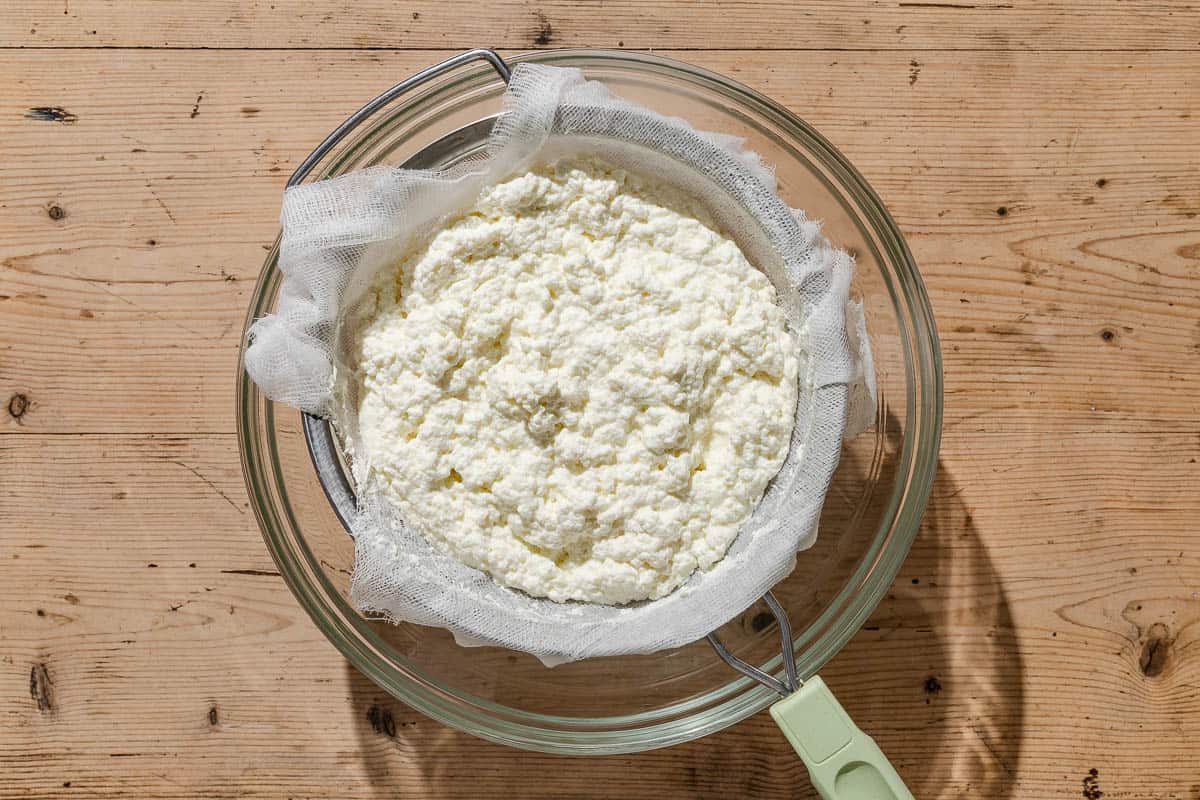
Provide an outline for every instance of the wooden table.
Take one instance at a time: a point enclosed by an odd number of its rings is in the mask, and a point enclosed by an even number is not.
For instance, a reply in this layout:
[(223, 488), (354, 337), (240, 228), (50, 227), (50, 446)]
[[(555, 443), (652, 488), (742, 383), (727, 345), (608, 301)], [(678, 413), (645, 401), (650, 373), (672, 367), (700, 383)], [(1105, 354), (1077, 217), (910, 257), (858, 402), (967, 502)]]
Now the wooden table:
[[(233, 391), (243, 314), (265, 250), (275, 235), (282, 180), (323, 134), (379, 88), (458, 49), (491, 44), (509, 53), (560, 45), (650, 49), (731, 75), (794, 109), (836, 143), (874, 184), (906, 233), (931, 293), (945, 352), (946, 413), (940, 473), (920, 537), (890, 597), (823, 674), (921, 797), (1200, 799), (1200, 124), (1200, 13), (1181, 2), (828, 2), (783, 7), (754, 2), (476, 3), (205, 0), (185, 3), (13, 0), (0, 15), (0, 696), (0, 797), (812, 797), (803, 771), (766, 714), (693, 744), (633, 757), (565, 760), (513, 751), (451, 731), (396, 703), (356, 673), (316, 631), (277, 576), (247, 507), (234, 435)], [(367, 719), (374, 704), (393, 714), (395, 731)]]

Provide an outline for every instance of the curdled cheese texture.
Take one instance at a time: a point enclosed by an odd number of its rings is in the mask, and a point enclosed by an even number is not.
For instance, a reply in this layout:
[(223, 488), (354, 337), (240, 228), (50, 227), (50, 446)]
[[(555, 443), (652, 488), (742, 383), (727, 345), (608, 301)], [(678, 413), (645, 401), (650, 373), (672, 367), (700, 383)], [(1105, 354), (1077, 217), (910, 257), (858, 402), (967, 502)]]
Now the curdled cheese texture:
[(378, 283), (357, 338), (359, 438), (372, 482), (435, 547), (507, 585), (538, 597), (616, 604), (664, 596), (722, 558), (787, 455), (797, 399), (798, 356), (771, 284), (693, 203), (652, 181), (587, 159), (544, 167), (486, 189), (471, 210), (449, 221)]

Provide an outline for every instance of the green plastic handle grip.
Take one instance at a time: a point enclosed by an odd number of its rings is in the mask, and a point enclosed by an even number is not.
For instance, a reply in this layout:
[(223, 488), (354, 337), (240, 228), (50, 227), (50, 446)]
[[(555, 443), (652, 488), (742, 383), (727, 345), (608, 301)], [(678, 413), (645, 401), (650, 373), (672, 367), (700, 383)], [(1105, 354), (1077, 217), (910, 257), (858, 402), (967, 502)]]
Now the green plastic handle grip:
[(797, 691), (772, 705), (770, 713), (807, 768), (814, 786), (824, 800), (913, 800), (913, 796), (875, 742), (856, 726), (820, 677), (815, 676), (805, 682)]

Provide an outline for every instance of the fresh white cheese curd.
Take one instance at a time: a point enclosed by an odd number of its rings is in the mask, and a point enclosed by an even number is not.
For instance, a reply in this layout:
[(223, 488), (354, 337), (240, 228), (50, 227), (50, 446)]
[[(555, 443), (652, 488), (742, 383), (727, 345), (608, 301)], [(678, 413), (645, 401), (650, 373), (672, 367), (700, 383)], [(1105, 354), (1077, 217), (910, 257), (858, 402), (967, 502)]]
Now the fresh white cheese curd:
[(560, 162), (486, 188), (472, 209), (450, 220), (378, 282), (358, 334), (359, 435), (370, 478), (435, 547), (507, 585), (538, 597), (616, 604), (664, 596), (722, 558), (788, 453), (797, 396), (798, 351), (770, 283), (696, 205), (664, 186), (597, 161)]

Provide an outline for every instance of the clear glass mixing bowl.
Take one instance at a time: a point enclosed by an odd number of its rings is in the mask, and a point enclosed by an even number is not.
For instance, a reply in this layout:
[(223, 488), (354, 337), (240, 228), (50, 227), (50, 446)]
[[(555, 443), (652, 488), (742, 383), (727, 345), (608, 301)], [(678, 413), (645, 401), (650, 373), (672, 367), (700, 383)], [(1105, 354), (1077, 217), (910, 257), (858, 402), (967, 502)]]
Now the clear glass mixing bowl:
[[(940, 354), (928, 300), (903, 236), (870, 186), (832, 145), (789, 111), (745, 87), (704, 69), (656, 56), (615, 51), (562, 50), (511, 58), (579, 68), (625, 97), (664, 114), (683, 117), (699, 128), (738, 135), (774, 166), (782, 199), (823, 221), (826, 236), (858, 257), (854, 290), (864, 301), (876, 370), (878, 405), (875, 427), (847, 443), (825, 502), (817, 544), (800, 555), (794, 573), (773, 590), (791, 617), (800, 677), (812, 675), (852, 637), (888, 589), (913, 540), (931, 487), (939, 439), (942, 403)], [(497, 648), (460, 648), (445, 630), (365, 619), (347, 601), (354, 546), (325, 496), (306, 449), (299, 411), (268, 401), (242, 371), (238, 385), (238, 435), (248, 493), (266, 542), (289, 587), (320, 629), (354, 666), (395, 697), (441, 722), (490, 740), (526, 749), (575, 754), (629, 753), (688, 741), (727, 727), (768, 706), (778, 696), (729, 669), (703, 641), (654, 655), (592, 659), (548, 669), (530, 655)], [(379, 112), (330, 156), (311, 180), (381, 163), (402, 164), (434, 143), (450, 160), (470, 156), (479, 140), (461, 132), (499, 113), (504, 83), (489, 66), (477, 63), (437, 79)], [(718, 632), (735, 655), (775, 675), (781, 671), (778, 631), (762, 606), (750, 609)], [(270, 252), (253, 296), (246, 323), (272, 311), (280, 285), (276, 247)]]

